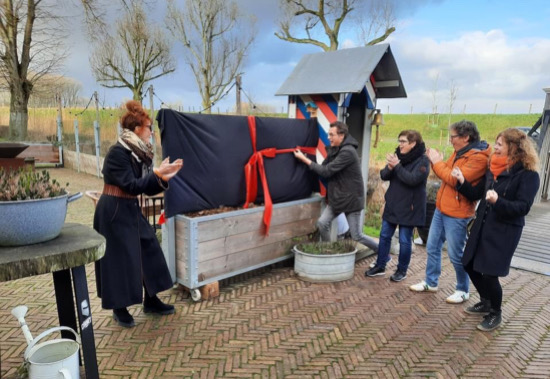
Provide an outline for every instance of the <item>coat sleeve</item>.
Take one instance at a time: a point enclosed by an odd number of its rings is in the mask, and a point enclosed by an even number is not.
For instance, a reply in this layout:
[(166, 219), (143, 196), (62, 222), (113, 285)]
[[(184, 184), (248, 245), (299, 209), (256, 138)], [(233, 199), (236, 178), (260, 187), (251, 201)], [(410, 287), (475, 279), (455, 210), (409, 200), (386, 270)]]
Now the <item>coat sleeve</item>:
[(354, 152), (344, 146), (338, 153), (333, 160), (325, 164), (325, 162), (321, 165), (314, 162), (311, 163), (310, 168), (320, 176), (326, 178), (330, 178), (335, 174), (341, 171), (351, 164), (355, 161), (355, 157)]
[(426, 160), (422, 160), (420, 164), (413, 171), (409, 171), (400, 164), (394, 167), (395, 174), (404, 184), (410, 187), (414, 187), (426, 181), (429, 174), (429, 162), (426, 158)]
[(392, 178), (394, 170), (390, 170), (387, 165), (380, 171), (380, 176), (382, 180), (387, 181), (388, 181)]
[(514, 199), (509, 199), (499, 196), (496, 202), (493, 206), (493, 210), (498, 214), (509, 218), (512, 217), (519, 217), (527, 215), (532, 205), (540, 184), (540, 179), (538, 173), (534, 171), (524, 171), (519, 181), (519, 185)]
[(484, 180), (479, 181), (476, 185), (472, 185), (470, 182), (465, 179), (464, 183), (461, 184), (457, 181), (456, 189), (470, 201), (476, 201), (482, 199), (485, 193), (485, 187), (486, 181)]
[[(488, 158), (485, 154), (477, 153), (467, 157), (467, 158), (462, 165), (457, 159), (457, 165), (461, 170), (465, 179), (471, 183), (477, 183), (484, 175), (486, 171)], [(440, 161), (433, 165), (433, 169), (437, 176), (445, 183), (453, 187), (457, 185), (457, 180), (451, 174), (453, 167), (453, 155), (448, 161)]]
[(133, 161), (133, 157), (121, 148), (114, 147), (109, 153), (105, 160), (103, 171), (106, 183), (118, 186), (124, 191), (132, 195), (137, 195), (144, 194), (151, 196), (163, 191), (163, 187), (159, 182), (155, 174), (151, 173), (140, 178), (136, 178), (132, 169)]

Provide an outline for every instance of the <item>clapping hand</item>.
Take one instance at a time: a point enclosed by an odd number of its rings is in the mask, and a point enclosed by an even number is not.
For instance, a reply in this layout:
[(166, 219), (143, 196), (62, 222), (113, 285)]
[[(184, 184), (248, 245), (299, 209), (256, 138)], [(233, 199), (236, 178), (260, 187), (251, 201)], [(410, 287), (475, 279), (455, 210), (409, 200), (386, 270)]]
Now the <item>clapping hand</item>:
[(443, 154), (437, 150), (432, 148), (428, 148), (426, 152), (426, 154), (432, 164), (434, 164), (438, 162), (443, 160)]
[(386, 162), (388, 166), (389, 169), (391, 170), (397, 165), (401, 162), (400, 161), (396, 155), (397, 154), (387, 154), (386, 157)]
[(464, 177), (459, 167), (454, 167), (451, 173), (451, 175), (455, 178), (456, 178), (459, 183), (462, 184), (464, 183)]
[(154, 169), (155, 174), (163, 180), (167, 181), (176, 175), (183, 166), (183, 159), (178, 159), (171, 163), (169, 161), (169, 157), (166, 157), (161, 163), (159, 167)]
[(498, 198), (498, 194), (493, 190), (488, 190), (486, 194), (486, 201), (491, 204), (495, 204)]

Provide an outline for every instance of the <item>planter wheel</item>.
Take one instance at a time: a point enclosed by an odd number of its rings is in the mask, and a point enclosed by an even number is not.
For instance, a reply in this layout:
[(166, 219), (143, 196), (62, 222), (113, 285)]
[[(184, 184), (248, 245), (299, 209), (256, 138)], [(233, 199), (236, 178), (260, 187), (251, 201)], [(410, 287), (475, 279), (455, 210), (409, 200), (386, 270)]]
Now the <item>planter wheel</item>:
[(191, 297), (193, 301), (197, 302), (201, 300), (201, 294), (199, 290), (200, 289), (191, 289), (190, 291)]

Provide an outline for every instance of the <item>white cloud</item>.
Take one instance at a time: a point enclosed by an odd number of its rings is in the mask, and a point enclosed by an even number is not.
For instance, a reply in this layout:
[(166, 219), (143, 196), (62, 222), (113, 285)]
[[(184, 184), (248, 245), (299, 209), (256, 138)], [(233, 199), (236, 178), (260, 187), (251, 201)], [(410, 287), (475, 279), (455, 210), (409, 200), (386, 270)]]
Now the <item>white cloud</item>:
[(496, 103), (498, 113), (527, 113), (531, 104), (534, 112), (542, 111), (544, 96), (542, 88), (550, 86), (550, 77), (547, 72), (550, 65), (550, 39), (544, 38), (512, 39), (501, 30), (496, 29), (485, 32), (476, 31), (464, 33), (456, 39), (439, 41), (434, 38), (400, 38), (392, 41), (392, 50), (396, 59), (408, 96), (406, 100), (379, 100), (379, 106), (391, 108), (394, 113), (409, 113), (412, 105), (414, 112), (430, 112), (433, 101), (432, 96), (435, 78), (439, 73), (439, 111), (448, 111), (449, 83), (453, 79), (459, 90), (455, 110), (466, 108), (467, 113), (489, 113), (493, 111)]

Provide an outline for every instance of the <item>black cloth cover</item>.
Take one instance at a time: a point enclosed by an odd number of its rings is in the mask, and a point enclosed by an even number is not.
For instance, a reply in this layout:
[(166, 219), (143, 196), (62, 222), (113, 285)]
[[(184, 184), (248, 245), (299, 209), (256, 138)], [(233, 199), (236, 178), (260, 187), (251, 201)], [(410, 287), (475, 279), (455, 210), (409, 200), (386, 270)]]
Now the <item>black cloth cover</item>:
[[(246, 190), (244, 168), (253, 152), (247, 117), (239, 116), (196, 114), (183, 113), (167, 109), (161, 109), (157, 116), (161, 137), (163, 159), (169, 156), (171, 161), (182, 157), (184, 161), (183, 169), (169, 182), (169, 188), (165, 193), (165, 216), (171, 217), (177, 214), (217, 208), (221, 206), (239, 207), (244, 205), (246, 198)], [(278, 154), (275, 158), (264, 158), (265, 170), (270, 193), (274, 204), (278, 203), (306, 198), (319, 189), (317, 175), (311, 171), (291, 153)], [(318, 134), (317, 123), (315, 119), (304, 120), (267, 117), (256, 117), (257, 151), (267, 148), (291, 149), (297, 146), (314, 147), (318, 145)], [(259, 174), (257, 204), (263, 204), (263, 193)], [(314, 161), (315, 156), (308, 156)]]

